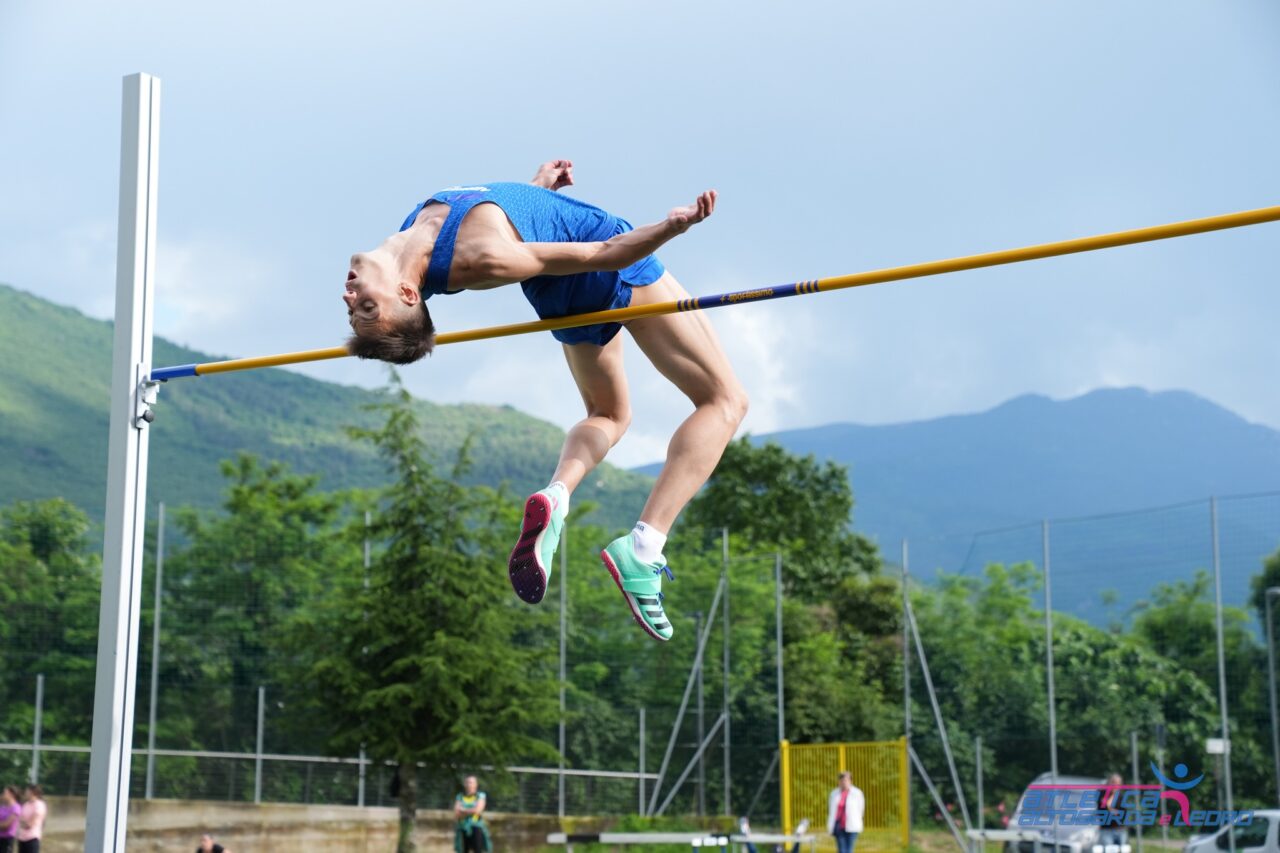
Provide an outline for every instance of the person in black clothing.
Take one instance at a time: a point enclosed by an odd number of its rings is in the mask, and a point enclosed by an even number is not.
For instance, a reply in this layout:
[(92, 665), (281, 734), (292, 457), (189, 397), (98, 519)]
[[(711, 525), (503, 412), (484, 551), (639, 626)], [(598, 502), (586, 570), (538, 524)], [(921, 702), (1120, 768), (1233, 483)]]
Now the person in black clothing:
[(1102, 790), (1099, 802), (1099, 808), (1107, 813), (1102, 821), (1099, 843), (1105, 846), (1114, 845), (1118, 847), (1125, 844), (1127, 840), (1127, 832), (1124, 826), (1124, 810), (1121, 804), (1122, 790), (1116, 787), (1123, 784), (1122, 776), (1113, 772), (1106, 780), (1107, 787)]
[(232, 853), (217, 842), (216, 843), (211, 835), (206, 833), (202, 835), (200, 844), (196, 849), (196, 853)]

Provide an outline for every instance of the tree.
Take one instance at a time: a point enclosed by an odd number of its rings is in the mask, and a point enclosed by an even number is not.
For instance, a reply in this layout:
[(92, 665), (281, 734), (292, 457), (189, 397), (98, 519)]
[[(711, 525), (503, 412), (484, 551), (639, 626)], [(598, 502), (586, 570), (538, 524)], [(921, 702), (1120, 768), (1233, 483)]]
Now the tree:
[[(319, 594), (326, 574), (354, 565), (359, 551), (341, 538), (337, 522), (346, 503), (345, 495), (318, 492), (316, 477), (293, 474), (282, 462), (263, 463), (247, 453), (220, 464), (228, 483), (222, 512), (179, 511), (176, 525), (187, 543), (167, 556), (165, 587), (172, 600), (172, 616), (165, 616), (164, 663), (166, 682), (196, 686), (203, 692), (199, 704), (179, 696), (167, 700), (163, 718), (169, 726), (181, 715), (194, 716), (193, 733), (198, 740), (221, 749), (251, 749), (256, 725), (258, 686), (287, 686), (278, 650), (292, 613)], [(222, 686), (220, 690), (208, 690), (209, 682)]]
[(44, 726), (47, 741), (77, 743), (87, 739), (90, 731), (96, 653), (100, 570), (98, 557), (87, 552), (85, 538), (90, 523), (82, 511), (61, 498), (35, 502), (18, 502), (0, 512), (0, 648), (4, 649), (4, 666), (0, 668), (0, 735), (9, 741), (29, 738), (37, 673), (46, 673)]
[(366, 576), (359, 570), (338, 577), (326, 596), (299, 617), (294, 627), (295, 646), (305, 665), (303, 676), (329, 721), (329, 746), (348, 754), (363, 746), (371, 759), (395, 762), (400, 813), (399, 852), (416, 850), (413, 835), (417, 806), (417, 771), (452, 774), (487, 763), (499, 768), (515, 759), (533, 757), (555, 760), (557, 753), (538, 732), (548, 732), (558, 716), (557, 683), (553, 660), (528, 647), (537, 630), (536, 612), (514, 600), (503, 572), (512, 530), (518, 529), (513, 504), (488, 489), (458, 485), (467, 463), (466, 444), (448, 477), (438, 475), (429, 460), (410, 398), (393, 373), (391, 394), (373, 408), (386, 416), (377, 429), (351, 429), (352, 436), (373, 443), (395, 476), (384, 492), (371, 534), (381, 545)]
[(880, 565), (875, 545), (849, 528), (854, 501), (846, 468), (833, 462), (818, 463), (813, 455), (796, 456), (772, 441), (758, 448), (746, 436), (728, 445), (712, 479), (690, 505), (686, 515), (689, 524), (715, 532), (724, 527), (762, 553), (779, 549), (784, 555), (784, 581), (789, 591), (809, 601), (823, 601), (842, 579), (853, 574), (874, 572)]

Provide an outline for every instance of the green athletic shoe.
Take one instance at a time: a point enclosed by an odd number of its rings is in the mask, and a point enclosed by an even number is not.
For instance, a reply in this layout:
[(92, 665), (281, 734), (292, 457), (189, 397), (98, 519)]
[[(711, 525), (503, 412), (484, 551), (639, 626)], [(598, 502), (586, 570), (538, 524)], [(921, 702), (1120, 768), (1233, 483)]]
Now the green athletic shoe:
[(565, 512), (553, 498), (549, 490), (542, 490), (530, 496), (526, 502), (521, 535), (509, 559), (509, 578), (518, 597), (527, 603), (538, 604), (545, 595), (552, 570), (553, 558), (563, 530)]
[(665, 642), (673, 636), (673, 629), (664, 611), (662, 603), (661, 582), (663, 573), (673, 582), (674, 575), (663, 559), (653, 563), (643, 562), (636, 556), (632, 536), (628, 534), (609, 544), (601, 553), (602, 560), (627, 602), (636, 621), (652, 638)]

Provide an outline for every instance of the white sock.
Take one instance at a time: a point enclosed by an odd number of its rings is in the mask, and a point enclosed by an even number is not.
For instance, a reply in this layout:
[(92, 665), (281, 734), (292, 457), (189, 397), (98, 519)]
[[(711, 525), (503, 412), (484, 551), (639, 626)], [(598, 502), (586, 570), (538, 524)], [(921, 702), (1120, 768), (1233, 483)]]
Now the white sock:
[(662, 560), (662, 550), (667, 540), (667, 534), (661, 532), (643, 521), (638, 521), (632, 531), (633, 544), (637, 558), (648, 563), (655, 563)]
[(554, 481), (544, 490), (551, 493), (554, 506), (561, 509), (564, 514), (568, 515), (570, 500), (570, 493), (566, 485), (561, 481)]

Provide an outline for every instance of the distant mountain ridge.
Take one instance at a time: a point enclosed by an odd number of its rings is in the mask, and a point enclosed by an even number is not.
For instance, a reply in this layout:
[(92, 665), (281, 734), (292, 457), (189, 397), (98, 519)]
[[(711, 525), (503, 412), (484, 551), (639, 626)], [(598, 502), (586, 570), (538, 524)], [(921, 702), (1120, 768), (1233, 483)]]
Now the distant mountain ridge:
[[(755, 442), (775, 441), (790, 451), (848, 465), (856, 501), (854, 528), (887, 542), (914, 537), (966, 534), (1043, 519), (1133, 510), (1219, 495), (1280, 490), (1280, 431), (1249, 422), (1213, 402), (1185, 391), (1152, 392), (1139, 388), (1107, 388), (1058, 402), (1037, 393), (1019, 396), (986, 411), (890, 425), (835, 424), (752, 436)], [(647, 474), (657, 473), (659, 462), (634, 469)]]
[[(1211, 567), (1208, 497), (1280, 491), (1280, 431), (1249, 422), (1213, 402), (1187, 392), (1114, 387), (1058, 401), (1039, 395), (1023, 395), (983, 412), (889, 425), (837, 424), (754, 436), (756, 442), (775, 441), (790, 451), (848, 465), (855, 498), (854, 528), (878, 541), (888, 562), (898, 562), (903, 539), (909, 541), (912, 572), (928, 579), (938, 570), (977, 573), (987, 562), (1041, 561), (1040, 521), (1127, 512), (1190, 502), (1188, 506), (1095, 522), (1072, 521), (1060, 526), (1054, 541), (1054, 564), (1085, 589), (1054, 604), (1091, 617), (1098, 611), (1102, 588), (1117, 590), (1119, 611), (1145, 598), (1158, 582), (1189, 577), (1194, 569)], [(1260, 568), (1261, 557), (1280, 546), (1280, 498), (1256, 506), (1237, 501), (1223, 505), (1224, 593), (1228, 602), (1241, 604), (1247, 595), (1248, 577)], [(652, 474), (657, 464), (637, 469)]]
[[(151, 436), (148, 502), (210, 507), (219, 504), (224, 483), (218, 462), (243, 451), (288, 463), (295, 471), (321, 476), (321, 488), (333, 490), (385, 483), (386, 469), (368, 446), (353, 441), (344, 434), (347, 425), (371, 425), (378, 417), (365, 408), (380, 397), (373, 391), (324, 382), (276, 368), (166, 383), (161, 392)], [(112, 325), (0, 283), (0, 388), (0, 503), (61, 496), (80, 506), (96, 521), (101, 519), (105, 488), (107, 418)], [(507, 407), (435, 404), (417, 400), (426, 438), (447, 465), (466, 436), (473, 437), (469, 482), (508, 486), (520, 497), (543, 484), (555, 465), (563, 435), (561, 429)], [(604, 465), (588, 480), (576, 498), (600, 505), (593, 520), (612, 526), (628, 525), (642, 505), (651, 481), (645, 476)], [(157, 338), (154, 355), (157, 365), (217, 360)]]
[(1219, 495), (1280, 489), (1280, 431), (1254, 424), (1202, 397), (1183, 391), (1150, 392), (1139, 388), (1099, 389), (1071, 399), (1055, 401), (1041, 395), (1022, 395), (985, 412), (886, 426), (839, 424), (759, 436), (760, 440), (775, 440), (788, 449), (849, 465), (858, 506), (854, 526), (890, 542), (909, 536), (969, 533), (1033, 520), (1132, 510)]

